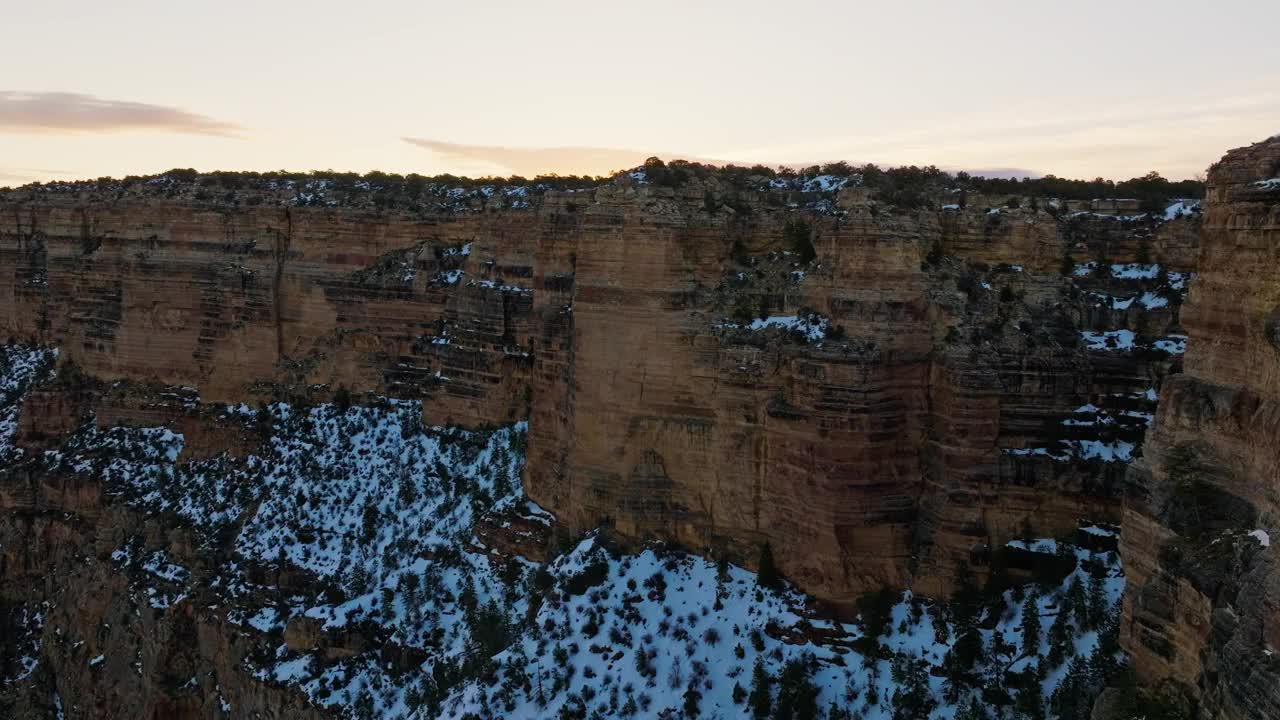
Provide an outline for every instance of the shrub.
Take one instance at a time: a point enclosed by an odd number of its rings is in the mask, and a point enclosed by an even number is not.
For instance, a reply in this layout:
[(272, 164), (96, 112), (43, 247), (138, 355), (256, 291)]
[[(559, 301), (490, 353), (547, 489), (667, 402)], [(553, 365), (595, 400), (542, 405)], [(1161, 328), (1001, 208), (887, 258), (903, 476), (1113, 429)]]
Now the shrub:
[(699, 707), (702, 697), (701, 693), (695, 689), (694, 684), (692, 682), (683, 697), (684, 702), (683, 707), (686, 718), (695, 718), (699, 717), (700, 711)]
[(350, 408), (352, 404), (352, 396), (349, 390), (344, 386), (339, 386), (334, 395), (333, 401), (336, 411), (341, 414), (345, 414)]
[(602, 560), (595, 560), (580, 572), (568, 578), (563, 581), (565, 591), (571, 595), (584, 595), (590, 588), (600, 585), (608, 578), (609, 570), (609, 564)]

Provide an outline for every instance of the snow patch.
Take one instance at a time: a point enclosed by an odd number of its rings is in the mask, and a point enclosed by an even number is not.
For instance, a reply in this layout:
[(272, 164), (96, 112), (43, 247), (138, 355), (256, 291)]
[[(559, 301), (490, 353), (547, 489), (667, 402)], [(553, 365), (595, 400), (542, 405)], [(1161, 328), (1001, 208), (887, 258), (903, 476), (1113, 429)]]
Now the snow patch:
[(1125, 263), (1123, 264), (1111, 264), (1110, 269), (1112, 277), (1124, 279), (1155, 279), (1159, 274), (1161, 265), (1157, 264)]
[(1108, 351), (1117, 350), (1130, 350), (1134, 348), (1135, 333), (1127, 328), (1113, 331), (1081, 331), (1081, 336), (1088, 349)]
[(433, 278), (433, 282), (437, 284), (450, 285), (455, 285), (459, 283), (466, 273), (463, 270), (459, 269), (438, 272)]
[(1166, 221), (1175, 219), (1181, 217), (1188, 217), (1199, 213), (1201, 209), (1201, 204), (1199, 200), (1182, 199), (1174, 202), (1167, 207), (1163, 213), (1163, 217)]
[(1184, 354), (1186, 350), (1187, 337), (1182, 335), (1171, 335), (1165, 338), (1153, 342), (1152, 347), (1170, 354)]
[(792, 316), (771, 316), (767, 318), (754, 320), (747, 328), (753, 331), (757, 331), (769, 328), (777, 328), (798, 331), (811, 341), (821, 340), (825, 335), (828, 323), (827, 318), (816, 315), (811, 315), (806, 317)]

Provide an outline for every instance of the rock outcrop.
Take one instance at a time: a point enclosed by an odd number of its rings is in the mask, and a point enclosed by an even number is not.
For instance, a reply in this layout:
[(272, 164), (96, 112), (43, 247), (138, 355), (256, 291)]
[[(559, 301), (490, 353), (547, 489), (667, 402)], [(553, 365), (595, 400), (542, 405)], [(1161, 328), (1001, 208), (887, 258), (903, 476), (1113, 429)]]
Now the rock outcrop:
[(1133, 468), (1125, 504), (1121, 551), (1130, 581), (1122, 629), (1123, 641), (1140, 676), (1149, 683), (1171, 679), (1200, 704), (1205, 716), (1227, 718), (1280, 717), (1280, 661), (1273, 656), (1280, 645), (1280, 574), (1270, 540), (1276, 530), (1280, 472), (1280, 281), (1280, 137), (1233, 151), (1211, 168), (1197, 279), (1182, 317), (1189, 337), (1183, 373), (1170, 377), (1161, 392), (1158, 417), (1143, 460)]
[[(1042, 454), (1016, 455), (1007, 451), (1055, 446), (1074, 409), (1120, 394), (1138, 398), (1128, 410), (1143, 411), (1145, 391), (1154, 388), (1177, 354), (1093, 351), (1080, 344), (1080, 330), (1131, 328), (1150, 339), (1176, 332), (1176, 308), (1114, 310), (1098, 307), (1097, 296), (1144, 294), (1125, 278), (1101, 279), (1060, 272), (1065, 257), (1106, 253), (1112, 262), (1135, 260), (1144, 241), (1159, 260), (1186, 257), (1184, 245), (1195, 245), (1194, 221), (1180, 220), (1156, 228), (1140, 223), (1117, 232), (1115, 219), (1082, 217), (1060, 222), (1042, 211), (954, 212), (889, 215), (854, 205), (845, 216), (811, 218), (820, 263), (799, 272), (787, 255), (788, 214), (725, 224), (687, 212), (650, 220), (653, 195), (640, 188), (599, 190), (596, 203), (578, 213), (571, 341), (556, 365), (571, 367), (562, 395), (536, 388), (528, 492), (576, 528), (611, 523), (625, 535), (675, 537), (693, 547), (729, 546), (748, 559), (768, 540), (787, 574), (818, 595), (841, 603), (882, 584), (913, 585), (926, 593), (948, 592), (955, 565), (1016, 534), (1026, 522), (1048, 532), (1070, 530), (1081, 516), (1115, 521), (1121, 465), (1087, 463), (1085, 470)], [(819, 314), (843, 336), (800, 343), (784, 332), (743, 330), (730, 319), (735, 305), (751, 308), (747, 317)], [(728, 256), (735, 241), (758, 261), (739, 271)], [(1085, 487), (1099, 473), (1107, 486)], [(1192, 269), (1174, 259), (1174, 272)]]
[(197, 388), (205, 400), (235, 403), (279, 395), (283, 386), (296, 395), (316, 384), (401, 397), (422, 397), (438, 421), (463, 424), (512, 419), (526, 414), (532, 296), (529, 284), (537, 241), (527, 213), (467, 216), (460, 222), (314, 208), (204, 207), (158, 201), (118, 205), (102, 202), (6, 203), (1, 291), (5, 306), (4, 326), (9, 336), (60, 347), (86, 372), (105, 379), (138, 379)]

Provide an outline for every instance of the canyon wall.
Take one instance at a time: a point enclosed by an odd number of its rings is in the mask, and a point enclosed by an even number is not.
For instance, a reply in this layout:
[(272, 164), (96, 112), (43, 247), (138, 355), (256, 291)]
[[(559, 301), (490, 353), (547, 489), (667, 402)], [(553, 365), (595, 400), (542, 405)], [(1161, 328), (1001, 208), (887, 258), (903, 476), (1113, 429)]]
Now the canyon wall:
[(300, 208), (219, 208), (158, 201), (117, 204), (108, 202), (12, 203), (4, 211), (3, 277), (4, 327), (10, 337), (60, 347), (84, 370), (103, 379), (138, 379), (197, 388), (206, 401), (234, 403), (305, 391), (311, 384), (421, 399), (440, 422), (508, 421), (527, 414), (526, 380), (530, 363), (532, 293), (528, 285), (538, 244), (524, 213), (467, 216), (459, 223), (364, 212)]
[[(1048, 535), (1071, 532), (1082, 518), (1118, 523), (1121, 480), (1164, 376), (1180, 364), (1179, 307), (1198, 253), (1199, 215), (1106, 216), (1029, 203), (896, 209), (862, 190), (733, 192), (714, 177), (671, 189), (625, 175), (591, 190), (543, 192), (526, 204), (479, 198), (462, 211), (410, 213), (341, 207), (238, 205), (182, 197), (10, 192), (0, 200), (0, 325), (10, 338), (62, 348), (61, 360), (94, 377), (189, 388), (207, 403), (319, 399), (343, 392), (420, 399), (427, 423), (478, 426), (530, 419), (526, 491), (572, 532), (608, 524), (625, 539), (663, 538), (753, 564), (767, 542), (783, 572), (818, 597), (846, 607), (860, 594), (885, 584), (945, 595), (961, 565), (980, 572), (991, 549), (1029, 528)], [(183, 452), (200, 458), (226, 449), (224, 435), (195, 432)], [(155, 419), (123, 413), (115, 419), (139, 424)]]
[[(1061, 274), (1064, 257), (1106, 255), (1114, 262), (1133, 261), (1147, 242), (1153, 257), (1175, 271), (1189, 271), (1196, 244), (1195, 219), (1126, 226), (1111, 218), (1081, 217), (1061, 223), (1042, 210), (924, 212), (905, 216), (874, 212), (870, 205), (850, 202), (842, 215), (810, 218), (818, 263), (799, 272), (783, 237), (790, 214), (776, 214), (727, 225), (690, 212), (653, 217), (654, 192), (635, 187), (602, 189), (579, 221), (571, 338), (560, 366), (571, 366), (563, 396), (536, 390), (527, 491), (564, 521), (580, 529), (610, 522), (625, 535), (674, 537), (693, 547), (729, 547), (748, 560), (768, 541), (788, 575), (819, 596), (842, 603), (883, 583), (947, 593), (957, 563), (981, 557), (1029, 524), (1045, 532), (1070, 532), (1082, 517), (1116, 521), (1122, 464), (1010, 452), (1056, 446), (1074, 409), (1093, 403), (1147, 409), (1143, 393), (1156, 387), (1176, 355), (1088, 350), (1080, 344), (1080, 330), (1131, 328), (1150, 339), (1176, 331), (1176, 308), (1102, 310), (1089, 292), (1142, 295), (1134, 281)], [(739, 304), (769, 316), (795, 316), (811, 309), (845, 331), (841, 339), (797, 343), (790, 334), (743, 330), (726, 317)], [(758, 260), (742, 270), (728, 256), (735, 241)], [(543, 398), (554, 398), (554, 408), (538, 413)]]
[(1121, 550), (1130, 584), (1125, 599), (1123, 641), (1140, 676), (1151, 684), (1167, 679), (1200, 704), (1205, 716), (1228, 718), (1280, 717), (1280, 660), (1274, 657), (1280, 642), (1280, 578), (1271, 541), (1275, 534), (1280, 486), (1280, 272), (1280, 137), (1233, 151), (1210, 169), (1198, 277), (1182, 316), (1189, 338), (1183, 373), (1171, 377), (1161, 392), (1158, 417), (1143, 460), (1133, 468), (1125, 503)]

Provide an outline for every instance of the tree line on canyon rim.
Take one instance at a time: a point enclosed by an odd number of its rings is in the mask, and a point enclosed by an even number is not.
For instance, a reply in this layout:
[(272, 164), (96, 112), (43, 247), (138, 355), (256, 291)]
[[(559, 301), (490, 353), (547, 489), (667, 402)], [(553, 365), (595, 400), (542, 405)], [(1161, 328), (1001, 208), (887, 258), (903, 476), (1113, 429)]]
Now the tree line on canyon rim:
[[(1170, 198), (1203, 198), (1205, 185), (1201, 178), (1172, 181), (1153, 171), (1143, 176), (1117, 182), (1099, 177), (1091, 180), (1059, 178), (1051, 174), (1040, 177), (987, 177), (962, 171), (952, 173), (933, 166), (904, 166), (883, 168), (873, 163), (854, 165), (843, 161), (800, 168), (727, 165), (721, 166), (678, 160), (667, 162), (652, 156), (641, 167), (646, 181), (659, 187), (680, 188), (695, 180), (714, 178), (736, 191), (758, 190), (762, 180), (831, 176), (850, 179), (850, 184), (870, 189), (884, 205), (903, 210), (923, 208), (942, 189), (957, 191), (958, 204), (963, 207), (967, 193), (1085, 201), (1100, 198), (1125, 198), (1137, 200), (1142, 212), (1161, 212)], [(392, 208), (429, 194), (432, 187), (480, 188), (487, 185), (534, 186), (540, 189), (581, 190), (601, 184), (630, 171), (604, 176), (546, 174), (529, 179), (521, 176), (468, 178), (447, 174), (425, 176), (414, 173), (405, 175), (375, 171), (363, 174), (325, 170), (306, 172), (217, 171), (202, 173), (190, 168), (175, 168), (156, 176), (127, 176), (119, 180), (109, 177), (58, 185), (115, 185), (124, 189), (162, 177), (176, 184), (197, 185), (197, 200), (215, 200), (217, 191), (245, 190), (270, 183), (326, 181), (337, 191), (371, 192), (376, 207)], [(724, 203), (743, 213), (750, 213), (749, 204), (708, 196), (707, 209), (712, 212)], [(1056, 207), (1045, 206), (1052, 213)]]

